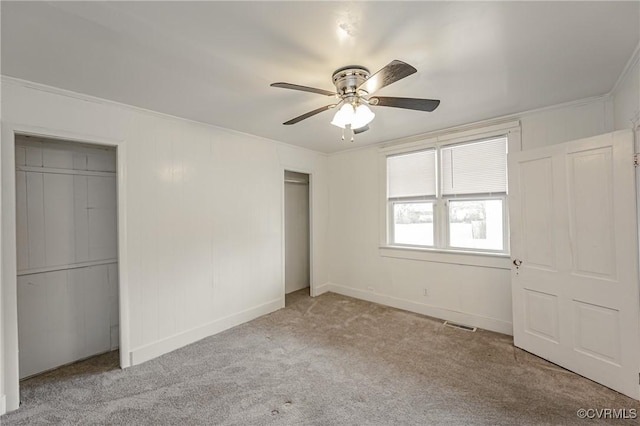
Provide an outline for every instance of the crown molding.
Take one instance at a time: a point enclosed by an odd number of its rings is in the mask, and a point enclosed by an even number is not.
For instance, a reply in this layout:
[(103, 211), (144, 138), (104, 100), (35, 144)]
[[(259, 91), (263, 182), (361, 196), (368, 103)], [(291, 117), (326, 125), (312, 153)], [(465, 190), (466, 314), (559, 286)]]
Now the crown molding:
[(640, 41), (629, 59), (626, 64), (612, 88), (608, 94), (612, 97), (619, 88), (619, 87), (626, 78), (630, 72), (640, 60)]
[(300, 150), (325, 157), (329, 154), (320, 151), (316, 151), (309, 148), (299, 146), (253, 134), (191, 119), (181, 117), (148, 109), (127, 104), (61, 88), (5, 75), (0, 75), (0, 82), (3, 84), (9, 84), (49, 93), (101, 105), (114, 107), (139, 113), (150, 115), (181, 122), (185, 122), (213, 129), (234, 135), (248, 137), (292, 149)]
[(602, 95), (585, 98), (548, 106), (519, 112), (488, 119), (460, 125), (448, 127), (395, 139), (387, 140), (372, 144), (347, 149), (328, 154), (330, 157), (336, 155), (372, 148), (390, 147), (396, 144), (408, 143), (424, 139), (439, 137), (449, 134), (460, 133), (496, 125), (501, 125), (511, 121), (517, 121), (530, 115), (571, 107), (580, 106), (599, 101), (608, 102), (612, 97), (610, 92)]

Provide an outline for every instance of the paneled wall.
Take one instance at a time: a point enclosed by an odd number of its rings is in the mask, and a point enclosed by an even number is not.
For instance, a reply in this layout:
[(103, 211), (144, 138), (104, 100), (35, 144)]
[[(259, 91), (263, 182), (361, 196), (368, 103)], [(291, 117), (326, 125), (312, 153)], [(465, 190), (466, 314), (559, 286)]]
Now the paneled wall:
[(120, 248), (127, 256), (120, 258), (120, 277), (127, 290), (120, 295), (128, 306), (122, 315), (129, 319), (122, 341), (129, 345), (121, 354), (124, 365), (139, 363), (235, 325), (280, 308), (284, 304), (283, 243), (283, 169), (300, 171), (312, 174), (312, 283), (319, 286), (328, 280), (326, 248), (328, 196), (325, 155), (273, 141), (224, 129), (167, 116), (44, 86), (2, 78), (2, 144), (3, 304), (2, 365), (0, 396), (6, 391), (8, 410), (17, 408), (17, 342), (14, 299), (10, 284), (15, 281), (15, 250), (12, 254), (15, 211), (13, 156), (13, 135), (7, 132), (7, 123), (39, 133), (61, 135), (68, 139), (119, 143), (119, 151), (124, 159), (119, 164), (119, 184), (123, 187), (120, 226), (124, 226), (124, 244)]
[(116, 349), (118, 345), (118, 277), (117, 264), (112, 263), (87, 267), (63, 269), (50, 272), (24, 275), (18, 276), (18, 309), (20, 360), (20, 378), (26, 377), (73, 361)]
[[(329, 160), (330, 191), (329, 258), (329, 284), (326, 289), (445, 319), (449, 319), (505, 333), (512, 333), (511, 283), (509, 266), (500, 268), (428, 261), (382, 257), (379, 251), (379, 180), (378, 147), (371, 147), (330, 155)], [(519, 116), (523, 149), (531, 149), (612, 131), (612, 116), (610, 102), (607, 97)]]
[(118, 348), (117, 224), (116, 191), (116, 159), (114, 149), (98, 149), (58, 142), (49, 142), (31, 138), (19, 137), (16, 141), (16, 212), (18, 319), (20, 354), (20, 377), (26, 377), (92, 355)]
[(616, 130), (632, 128), (634, 123), (636, 126), (640, 125), (640, 51), (636, 51), (635, 55), (631, 59), (628, 67), (626, 71), (622, 76), (613, 94), (614, 124)]

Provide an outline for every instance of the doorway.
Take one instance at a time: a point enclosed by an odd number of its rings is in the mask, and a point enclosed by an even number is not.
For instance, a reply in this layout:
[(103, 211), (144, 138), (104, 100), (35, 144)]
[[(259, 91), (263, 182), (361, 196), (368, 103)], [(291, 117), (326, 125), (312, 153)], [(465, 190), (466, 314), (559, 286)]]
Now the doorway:
[(310, 178), (309, 174), (290, 171), (285, 171), (284, 175), (285, 235), (285, 295), (293, 294), (310, 296), (311, 273), (310, 260)]
[(39, 137), (15, 135), (17, 302), (19, 359), (19, 376), (21, 380), (89, 357), (117, 350), (119, 345), (118, 249), (116, 151), (114, 147), (100, 146)]

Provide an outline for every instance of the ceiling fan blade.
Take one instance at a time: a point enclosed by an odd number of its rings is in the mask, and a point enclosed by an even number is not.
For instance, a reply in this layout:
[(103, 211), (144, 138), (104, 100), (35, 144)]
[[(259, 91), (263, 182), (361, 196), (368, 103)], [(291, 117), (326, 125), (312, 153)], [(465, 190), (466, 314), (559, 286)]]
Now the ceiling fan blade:
[(404, 62), (397, 60), (393, 60), (393, 61), (368, 78), (365, 82), (360, 85), (357, 90), (363, 90), (370, 94), (372, 94), (382, 88), (387, 86), (412, 74), (417, 72), (416, 68)]
[(288, 83), (280, 82), (270, 84), (271, 87), (275, 87), (289, 89), (309, 92), (329, 96), (335, 96), (337, 93), (321, 89)]
[(408, 109), (431, 112), (439, 106), (440, 100), (413, 98), (391, 97), (380, 97), (376, 96), (369, 99), (370, 105), (392, 107)]
[(283, 123), (285, 125), (290, 125), (295, 124), (301, 121), (319, 113), (323, 112), (336, 106), (336, 104), (330, 104), (332, 105), (327, 105), (304, 114), (294, 118), (288, 121)]
[(364, 132), (370, 129), (371, 128), (367, 125), (364, 126), (360, 128), (356, 129), (353, 130), (354, 134), (359, 134)]

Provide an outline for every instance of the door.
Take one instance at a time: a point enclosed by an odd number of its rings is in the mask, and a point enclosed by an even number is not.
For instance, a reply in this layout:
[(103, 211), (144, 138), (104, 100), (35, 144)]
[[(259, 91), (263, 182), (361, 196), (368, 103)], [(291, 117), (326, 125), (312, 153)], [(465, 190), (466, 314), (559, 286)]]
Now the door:
[(636, 399), (640, 398), (639, 372), (640, 368), (637, 224), (632, 131), (623, 131), (509, 155), (509, 194), (512, 247), (512, 282), (514, 341), (516, 346)]

